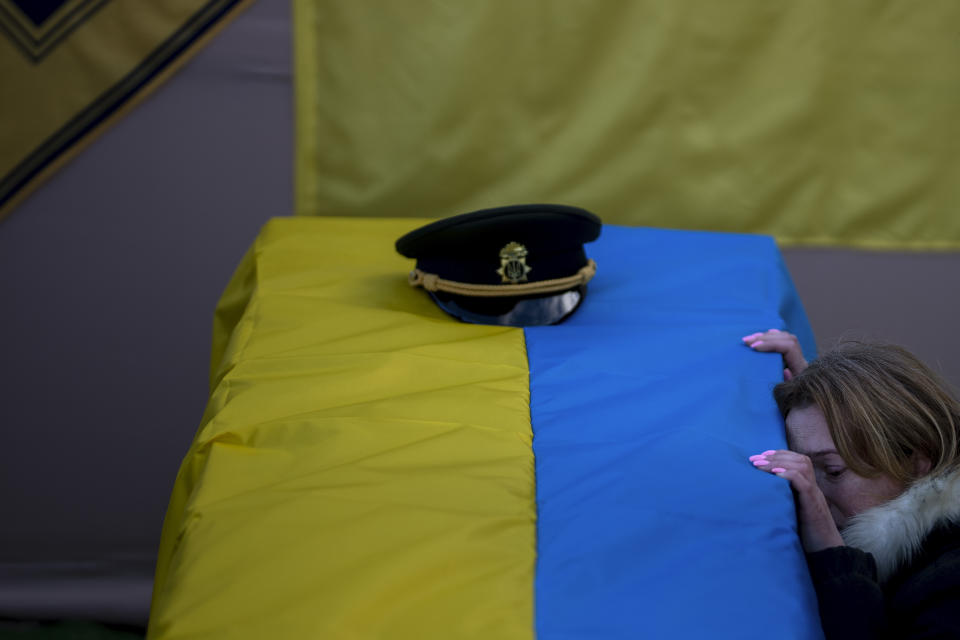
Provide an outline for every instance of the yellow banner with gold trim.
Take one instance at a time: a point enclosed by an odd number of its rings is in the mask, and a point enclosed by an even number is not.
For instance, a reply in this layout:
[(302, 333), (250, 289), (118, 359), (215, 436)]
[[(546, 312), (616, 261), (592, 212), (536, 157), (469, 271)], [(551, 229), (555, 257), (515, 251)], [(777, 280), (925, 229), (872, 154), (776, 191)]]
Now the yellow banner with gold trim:
[(7, 211), (67, 154), (165, 76), (217, 26), (249, 0), (0, 0), (0, 216)]
[(920, 2), (716, 0), (656, 0), (523, 2), (492, 0), (482, 2), (295, 0), (297, 126), (296, 208), (301, 215), (438, 216), (517, 202), (554, 201), (587, 207), (612, 223), (774, 234), (783, 243), (913, 249), (960, 249), (960, 1), (940, 0)]

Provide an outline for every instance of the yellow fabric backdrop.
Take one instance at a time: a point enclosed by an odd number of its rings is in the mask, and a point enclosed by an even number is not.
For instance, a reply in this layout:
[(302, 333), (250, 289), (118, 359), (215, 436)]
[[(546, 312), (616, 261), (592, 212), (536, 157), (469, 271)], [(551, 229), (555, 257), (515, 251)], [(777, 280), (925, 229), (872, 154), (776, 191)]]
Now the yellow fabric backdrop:
[(768, 233), (785, 243), (921, 249), (960, 249), (960, 2), (946, 0), (877, 2), (872, 0), (783, 2), (692, 0), (558, 0), (554, 2), (401, 0), (370, 3), (341, 0), (294, 0), (298, 131), (296, 206), (299, 214), (440, 217), (477, 208), (518, 202), (555, 201), (588, 207), (612, 223)]
[(87, 141), (110, 119), (159, 82), (204, 41), (219, 26), (252, 0), (71, 0), (30, 4), (30, 0), (0, 0), (0, 217), (10, 212), (19, 200), (83, 142)]

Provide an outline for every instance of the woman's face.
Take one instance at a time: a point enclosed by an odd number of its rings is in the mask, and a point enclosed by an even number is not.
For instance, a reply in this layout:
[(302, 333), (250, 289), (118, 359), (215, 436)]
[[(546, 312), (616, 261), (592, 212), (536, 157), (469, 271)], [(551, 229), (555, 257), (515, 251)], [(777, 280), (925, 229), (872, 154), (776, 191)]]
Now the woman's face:
[(849, 470), (837, 451), (823, 414), (817, 406), (811, 405), (790, 410), (785, 419), (788, 444), (791, 450), (808, 456), (813, 463), (817, 484), (824, 495), (837, 527), (842, 530), (851, 517), (900, 495), (906, 488), (889, 476), (882, 475), (871, 478), (862, 477)]

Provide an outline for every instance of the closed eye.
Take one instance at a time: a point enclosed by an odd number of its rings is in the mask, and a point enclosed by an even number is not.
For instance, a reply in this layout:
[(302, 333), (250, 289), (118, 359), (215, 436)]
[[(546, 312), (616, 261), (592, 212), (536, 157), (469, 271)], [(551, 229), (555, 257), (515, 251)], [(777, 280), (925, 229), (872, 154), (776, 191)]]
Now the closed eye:
[(825, 473), (828, 477), (833, 478), (838, 478), (844, 474), (848, 469), (844, 468), (829, 469), (825, 469)]

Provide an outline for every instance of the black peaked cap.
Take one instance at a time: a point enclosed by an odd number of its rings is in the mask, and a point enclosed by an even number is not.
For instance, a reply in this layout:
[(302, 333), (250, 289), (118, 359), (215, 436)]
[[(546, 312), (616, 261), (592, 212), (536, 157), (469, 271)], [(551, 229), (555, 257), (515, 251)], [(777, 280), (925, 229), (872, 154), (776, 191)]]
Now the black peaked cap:
[(565, 205), (543, 204), (525, 204), (486, 209), (438, 220), (407, 233), (396, 241), (396, 249), (401, 255), (416, 259), (418, 268), (447, 279), (478, 284), (495, 284), (501, 281), (496, 272), (499, 252), (508, 242), (516, 242), (527, 248), (531, 270), (527, 279), (532, 282), (570, 276), (587, 263), (582, 245), (599, 237), (602, 225), (600, 218), (585, 209)]
[[(423, 285), (437, 304), (448, 313), (467, 322), (516, 326), (552, 324), (562, 321), (578, 307), (586, 293), (586, 283), (596, 267), (587, 258), (583, 245), (598, 238), (603, 224), (596, 215), (577, 207), (549, 204), (525, 204), (486, 209), (438, 220), (407, 233), (395, 242), (398, 253), (418, 261), (410, 283)], [(429, 289), (426, 280), (429, 276), (458, 286), (452, 289)], [(544, 281), (552, 281), (537, 291), (526, 289)], [(487, 293), (481, 295), (470, 289), (471, 285), (483, 287)], [(519, 275), (520, 279), (508, 280), (505, 269), (514, 276)], [(511, 248), (523, 256), (510, 254)], [(578, 280), (567, 285), (563, 281)]]

